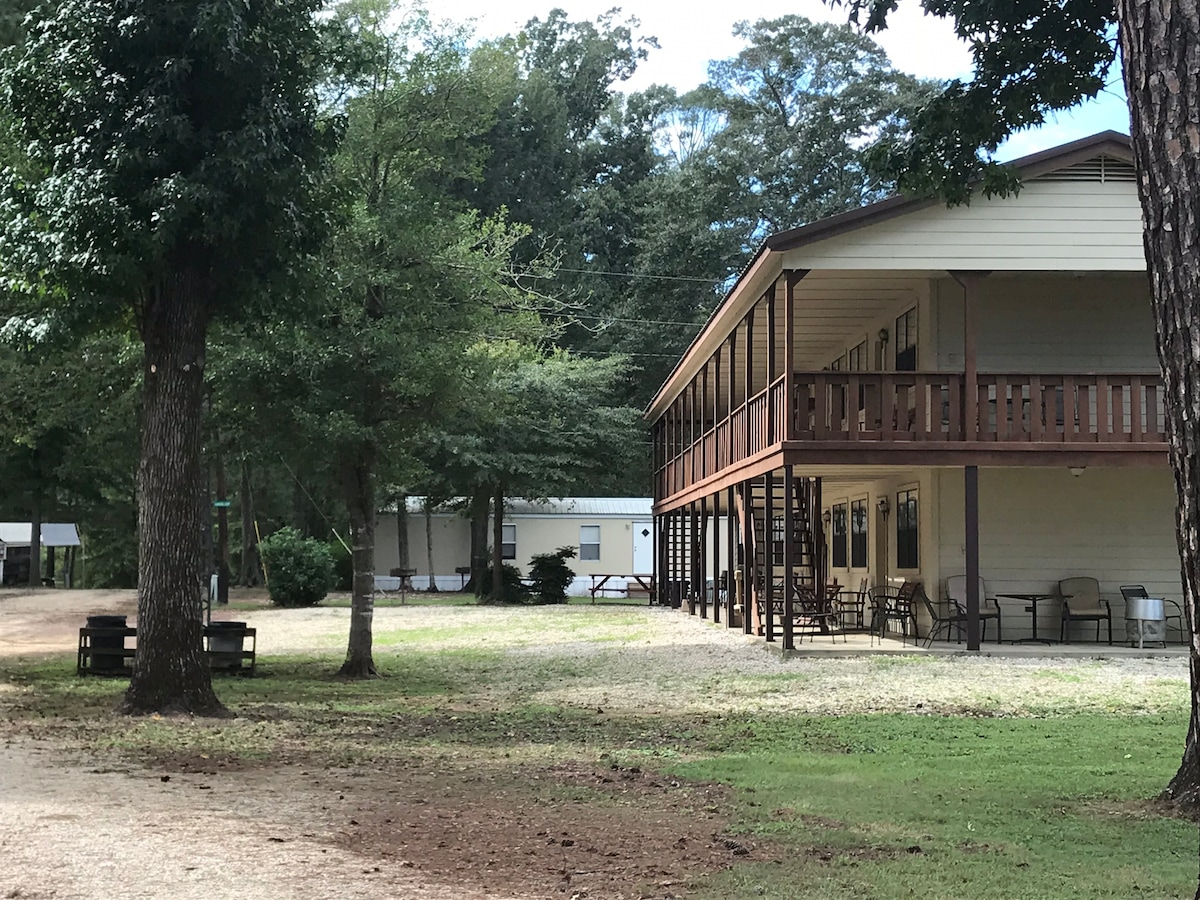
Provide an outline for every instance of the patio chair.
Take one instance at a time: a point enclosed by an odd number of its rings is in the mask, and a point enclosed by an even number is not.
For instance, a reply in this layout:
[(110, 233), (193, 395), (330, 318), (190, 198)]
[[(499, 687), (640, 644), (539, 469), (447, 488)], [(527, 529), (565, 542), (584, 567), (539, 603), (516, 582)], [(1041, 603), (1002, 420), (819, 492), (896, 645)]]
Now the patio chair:
[(844, 589), (840, 590), (837, 595), (835, 608), (839, 615), (839, 625), (844, 631), (853, 628), (860, 631), (865, 628), (865, 609), (868, 597), (868, 581), (864, 578), (861, 582), (858, 590)]
[[(806, 586), (796, 586), (793, 603), (793, 623), (794, 635), (801, 643), (804, 635), (808, 634), (814, 637), (820, 633), (828, 634), (834, 643), (839, 633), (837, 626), (839, 614), (829, 600), (822, 601), (813, 588)], [(835, 589), (832, 594), (836, 595), (836, 586), (827, 586), (826, 593), (828, 598), (831, 587)], [(842, 632), (843, 643), (846, 639)]]
[[(1180, 643), (1185, 643), (1184, 617), (1180, 605), (1173, 600), (1162, 598), (1164, 603), (1165, 621), (1165, 630), (1174, 629), (1179, 633)], [(1145, 598), (1149, 597), (1145, 587), (1141, 585), (1123, 585), (1119, 588), (1126, 603), (1132, 598)], [(1169, 625), (1172, 620), (1177, 622), (1176, 626)], [(1164, 646), (1166, 642), (1164, 638)]]
[(936, 603), (930, 599), (922, 587), (918, 586), (914, 598), (925, 610), (930, 619), (930, 625), (925, 640), (925, 646), (929, 647), (937, 636), (944, 632), (949, 641), (951, 628), (956, 630), (958, 643), (962, 642), (967, 623), (966, 612), (950, 598)]
[[(980, 576), (979, 581), (979, 617), (981, 624), (981, 640), (986, 640), (987, 621), (996, 620), (996, 642), (1000, 643), (1002, 639), (1001, 611), (997, 599), (989, 596), (985, 580)], [(965, 575), (957, 575), (946, 578), (946, 594), (948, 599), (958, 605), (965, 615), (966, 609), (967, 580)]]
[(912, 607), (915, 594), (920, 587), (918, 582), (904, 582), (899, 589), (888, 586), (871, 589), (872, 613), (872, 631), (882, 639), (886, 635), (889, 623), (894, 622), (899, 624), (903, 643), (905, 643), (911, 626), (915, 642), (919, 637)]
[(1090, 577), (1073, 577), (1059, 581), (1058, 590), (1062, 600), (1062, 616), (1060, 630), (1060, 640), (1065, 643), (1069, 641), (1069, 624), (1074, 621), (1096, 621), (1096, 641), (1100, 642), (1100, 622), (1107, 623), (1108, 644), (1112, 645), (1112, 633), (1111, 610), (1108, 601), (1100, 596), (1098, 580)]

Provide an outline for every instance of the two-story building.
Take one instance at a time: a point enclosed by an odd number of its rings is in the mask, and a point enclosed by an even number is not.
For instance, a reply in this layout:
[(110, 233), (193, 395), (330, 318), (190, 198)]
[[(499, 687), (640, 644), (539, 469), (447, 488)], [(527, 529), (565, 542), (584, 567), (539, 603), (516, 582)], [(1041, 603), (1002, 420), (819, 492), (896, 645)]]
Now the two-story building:
[[(993, 593), (1051, 590), (1061, 578), (1094, 575), (1111, 602), (1118, 637), (1123, 616), (1118, 585), (1138, 582), (1159, 596), (1179, 596), (1180, 570), (1174, 528), (1175, 493), (1164, 438), (1163, 397), (1143, 249), (1141, 216), (1128, 137), (1108, 132), (1017, 161), (1023, 187), (1016, 196), (988, 198), (978, 193), (969, 205), (948, 208), (939, 201), (897, 197), (773, 236), (765, 242), (647, 408), (652, 428), (658, 590), (695, 610), (735, 623), (734, 596), (714, 607), (698, 586), (733, 570), (747, 587), (743, 628), (792, 643), (791, 624), (764, 614), (778, 594), (836, 579), (850, 588), (919, 579), (934, 597), (950, 575), (980, 573)], [(1029, 611), (1010, 603), (1004, 607), (1005, 639), (1031, 633)], [(1059, 604), (1037, 606), (1039, 632), (1059, 635)], [(728, 516), (735, 525), (718, 541), (707, 523)]]

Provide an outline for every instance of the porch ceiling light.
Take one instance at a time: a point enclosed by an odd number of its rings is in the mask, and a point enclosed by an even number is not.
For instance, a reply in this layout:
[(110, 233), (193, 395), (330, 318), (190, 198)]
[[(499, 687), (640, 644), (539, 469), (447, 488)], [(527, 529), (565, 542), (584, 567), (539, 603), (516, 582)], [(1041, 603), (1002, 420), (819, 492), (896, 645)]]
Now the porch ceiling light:
[(1087, 467), (1069, 467), (1069, 471), (1071, 475), (1077, 478), (1083, 474)]

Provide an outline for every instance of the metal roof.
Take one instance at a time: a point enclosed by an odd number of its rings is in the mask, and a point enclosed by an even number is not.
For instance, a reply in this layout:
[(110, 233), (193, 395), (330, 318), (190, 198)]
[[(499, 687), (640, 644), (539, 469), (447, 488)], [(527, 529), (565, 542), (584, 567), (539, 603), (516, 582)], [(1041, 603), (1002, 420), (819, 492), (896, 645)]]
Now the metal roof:
[[(653, 500), (649, 497), (621, 498), (568, 497), (531, 500), (508, 498), (505, 502), (506, 515), (515, 516), (541, 516), (628, 517), (651, 517)], [(424, 497), (408, 496), (407, 501), (408, 511), (412, 514), (420, 514), (423, 510)], [(437, 512), (443, 513), (451, 509), (463, 509), (466, 502), (464, 498), (456, 498), (438, 506)]]
[[(43, 523), (40, 530), (42, 547), (80, 546), (81, 542), (75, 524), (71, 523)], [(0, 542), (14, 546), (27, 546), (31, 545), (32, 524), (28, 522), (0, 522)]]

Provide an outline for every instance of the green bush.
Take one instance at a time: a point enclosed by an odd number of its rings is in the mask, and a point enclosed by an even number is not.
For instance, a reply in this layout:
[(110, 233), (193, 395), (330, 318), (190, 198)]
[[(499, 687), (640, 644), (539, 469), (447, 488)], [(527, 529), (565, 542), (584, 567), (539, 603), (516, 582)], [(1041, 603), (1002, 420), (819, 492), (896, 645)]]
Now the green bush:
[(332, 588), (340, 591), (350, 592), (353, 587), (353, 561), (352, 554), (338, 540), (327, 544), (334, 562), (335, 570), (335, 582)]
[(335, 584), (336, 577), (334, 561), (328, 546), (321, 541), (304, 537), (294, 528), (285, 526), (262, 541), (259, 546), (261, 556), (266, 572), (270, 599), (275, 605), (283, 607), (303, 607), (317, 605)]
[[(527, 603), (530, 598), (529, 590), (521, 581), (521, 573), (516, 567), (505, 562), (502, 566), (503, 602), (508, 603)], [(478, 596), (485, 602), (491, 600), (493, 579), (493, 571), (490, 565), (481, 578), (481, 588)]]
[(566, 564), (565, 560), (577, 557), (575, 547), (559, 547), (554, 553), (539, 554), (532, 557), (530, 568), (530, 590), (536, 601), (544, 604), (563, 603), (567, 602), (567, 589), (576, 574)]

